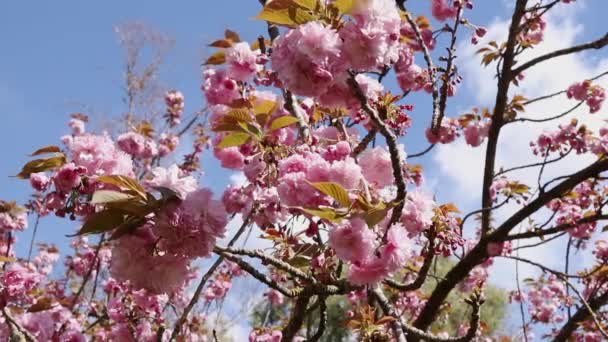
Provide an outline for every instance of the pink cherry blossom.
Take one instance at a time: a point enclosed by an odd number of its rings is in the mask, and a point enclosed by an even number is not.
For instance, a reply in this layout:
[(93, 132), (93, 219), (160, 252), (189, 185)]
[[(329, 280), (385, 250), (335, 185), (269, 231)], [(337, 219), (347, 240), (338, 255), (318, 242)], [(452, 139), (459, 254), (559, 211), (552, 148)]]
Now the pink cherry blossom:
[(226, 52), (226, 62), (228, 66), (228, 70), (227, 71), (230, 78), (239, 81), (245, 81), (253, 77), (258, 70), (261, 70), (261, 66), (257, 64), (259, 51), (252, 51), (248, 43), (244, 42), (240, 42), (232, 45)]
[(331, 84), (334, 79), (334, 73), (340, 70), (339, 58), (340, 54), (341, 41), (336, 31), (316, 21), (312, 21), (293, 29), (277, 39), (273, 45), (273, 52), (271, 57), (272, 65), (282, 83), (295, 94), (314, 97), (323, 94)]
[(213, 69), (211, 68), (204, 71), (204, 82), (202, 89), (206, 97), (208, 103), (212, 105), (221, 104), (229, 104), (240, 97), (236, 81), (230, 78), (225, 70), (221, 69)]
[(464, 129), (464, 136), (467, 143), (468, 144), (474, 147), (481, 145), (487, 136), (489, 132), (490, 126), (490, 121), (475, 121), (477, 122), (472, 122), (467, 125)]
[(159, 214), (154, 230), (160, 238), (160, 246), (169, 253), (190, 258), (209, 256), (217, 239), (223, 237), (228, 220), (226, 211), (222, 203), (212, 198), (212, 192), (207, 189), (200, 189), (188, 194), (181, 203), (172, 205)]
[(431, 0), (432, 3), (431, 8), (432, 14), (436, 19), (440, 21), (444, 21), (448, 19), (456, 17), (458, 10), (454, 5), (449, 4), (449, 0)]
[(408, 193), (401, 218), (401, 221), (406, 230), (412, 235), (416, 235), (427, 229), (431, 226), (434, 213), (435, 202), (430, 196), (420, 191), (416, 190)]
[(366, 179), (369, 183), (373, 184), (379, 188), (382, 188), (393, 183), (394, 179), (391, 158), (389, 153), (385, 148), (379, 147), (365, 150), (359, 157), (359, 164)]
[(144, 227), (134, 234), (127, 235), (122, 237), (115, 242), (112, 249), (112, 258), (110, 264), (110, 275), (120, 281), (128, 281), (137, 289), (143, 288), (155, 293), (172, 293), (180, 289), (184, 285), (189, 269), (189, 261), (187, 258), (166, 253), (162, 255), (155, 250), (155, 246), (157, 238), (152, 233), (149, 227)]
[(78, 187), (81, 183), (81, 176), (85, 174), (86, 169), (82, 167), (79, 167), (72, 163), (68, 163), (60, 168), (56, 175), (52, 178), (56, 189), (60, 192), (65, 193), (70, 193), (73, 189)]
[(48, 176), (43, 172), (40, 172), (36, 173), (32, 173), (30, 176), (30, 183), (31, 185), (36, 191), (43, 192), (46, 190), (50, 182), (50, 180)]
[(331, 229), (329, 235), (329, 244), (336, 251), (336, 255), (342, 260), (352, 262), (363, 262), (369, 258), (375, 246), (375, 235), (372, 230), (368, 228), (366, 223), (362, 219), (356, 218), (338, 227)]
[(92, 176), (107, 174), (133, 176), (133, 165), (132, 160), (129, 155), (117, 149), (114, 143), (108, 134), (96, 135), (88, 134), (74, 137), (67, 144), (72, 156), (72, 160), (75, 165), (85, 167), (87, 175)]
[(342, 46), (342, 58), (356, 70), (367, 71), (379, 70), (382, 66), (394, 64), (399, 57), (399, 35), (401, 20), (394, 1), (386, 0), (367, 0), (356, 2), (351, 12), (354, 21), (347, 22), (339, 32), (340, 36), (344, 42)]
[(186, 198), (187, 195), (197, 189), (198, 183), (194, 177), (188, 175), (184, 175), (180, 168), (175, 163), (167, 168), (159, 167), (154, 168), (151, 172), (152, 178), (146, 180), (146, 184), (150, 187), (163, 187), (172, 190), (182, 199)]

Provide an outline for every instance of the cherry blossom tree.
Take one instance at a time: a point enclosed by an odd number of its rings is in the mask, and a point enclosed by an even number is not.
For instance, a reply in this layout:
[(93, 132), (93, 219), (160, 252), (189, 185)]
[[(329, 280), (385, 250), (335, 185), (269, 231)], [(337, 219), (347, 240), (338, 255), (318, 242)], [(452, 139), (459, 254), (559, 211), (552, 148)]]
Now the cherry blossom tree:
[[(575, 6), (575, 0), (515, 0), (505, 41), (484, 41), (487, 30), (468, 19), (474, 10), (473, 0), (427, 0), (429, 13), (412, 13), (406, 0), (262, 0), (258, 19), (266, 22), (268, 30), (251, 43), (230, 30), (209, 45), (217, 50), (204, 63), (201, 88), (208, 107), (185, 120), (185, 98), (177, 89), (165, 92), (162, 121), (136, 115), (148, 90), (162, 53), (147, 68), (137, 69), (138, 39), (122, 31), (123, 42), (129, 42), (126, 81), (128, 114), (121, 132), (88, 131), (86, 114), (74, 114), (69, 121), (70, 134), (36, 151), (16, 176), (31, 182), (33, 199), (22, 206), (10, 201), (0, 202), (0, 249), (3, 272), (0, 277), (0, 337), (14, 341), (195, 341), (218, 340), (218, 329), (201, 308), (226, 299), (235, 278), (249, 278), (264, 285), (267, 317), (253, 321), (249, 341), (320, 341), (327, 332), (329, 306), (341, 305), (348, 334), (361, 341), (433, 341), (514, 340), (599, 341), (608, 339), (608, 272), (608, 240), (602, 236), (601, 221), (606, 220), (608, 126), (590, 129), (571, 114), (584, 107), (587, 115), (600, 116), (606, 92), (599, 84), (608, 71), (579, 80), (567, 89), (546, 89), (546, 95), (530, 98), (519, 90), (527, 72), (557, 57), (601, 49), (608, 44), (608, 33), (573, 46), (530, 57), (529, 51), (543, 44), (548, 14), (560, 7)], [(442, 201), (442, 188), (430, 193), (416, 159), (430, 155), (436, 145), (456, 144), (463, 137), (467, 149), (485, 149), (480, 205), (470, 212), (460, 211), (461, 204)], [(495, 71), (495, 102), (490, 108), (473, 108), (458, 115), (448, 105), (464, 80), (459, 73), (458, 42), (479, 45), (480, 67)], [(41, 243), (37, 255), (17, 256), (15, 234), (28, 228), (28, 215), (65, 217), (82, 223), (71, 238), (71, 251), (65, 251), (65, 275), (51, 276), (60, 251), (54, 246)], [(509, 295), (522, 322), (507, 337), (493, 331), (484, 311), (492, 272), (511, 272), (518, 285)], [(530, 130), (541, 122), (553, 126), (530, 142), (529, 155), (537, 161), (521, 165), (502, 165), (497, 158), (500, 134), (509, 129)], [(224, 169), (242, 172), (246, 181), (216, 193), (198, 185), (200, 156), (209, 150)], [(567, 252), (563, 271), (518, 255), (522, 248), (536, 248), (558, 239)], [(411, 151), (401, 138), (412, 133), (413, 113), (425, 125), (426, 150)], [(559, 97), (570, 100), (572, 107), (542, 116), (527, 112), (528, 106)], [(537, 276), (520, 280), (519, 272), (492, 267), (502, 259), (538, 268)], [(570, 251), (590, 251), (593, 261), (575, 268), (569, 265)], [(407, 100), (414, 95), (423, 97), (433, 110), (419, 112)], [(246, 231), (272, 246), (261, 250), (247, 245)], [(560, 161), (577, 160), (575, 172), (560, 173)], [(535, 183), (520, 178), (521, 171), (534, 174)], [(185, 134), (191, 136), (192, 146), (181, 143)], [(208, 266), (199, 269), (199, 260), (212, 259)], [(385, 84), (391, 79), (399, 86), (392, 90)], [(171, 163), (179, 152), (182, 162)]]

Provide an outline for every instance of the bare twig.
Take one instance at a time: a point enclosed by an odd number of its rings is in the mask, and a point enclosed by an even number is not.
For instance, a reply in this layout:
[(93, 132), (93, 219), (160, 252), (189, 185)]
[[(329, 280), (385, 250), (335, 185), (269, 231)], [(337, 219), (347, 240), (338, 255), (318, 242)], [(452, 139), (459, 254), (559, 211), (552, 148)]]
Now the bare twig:
[(307, 280), (311, 282), (315, 282), (315, 279), (311, 276), (292, 266), (287, 263), (273, 257), (265, 254), (258, 250), (251, 250), (235, 248), (224, 248), (216, 246), (214, 249), (214, 252), (221, 254), (227, 253), (237, 255), (243, 255), (262, 260), (263, 262), (271, 265), (302, 279)]
[[(87, 273), (83, 279), (81, 285), (78, 290), (74, 296), (72, 300), (71, 306), (71, 310), (74, 311), (79, 298), (83, 292), (88, 281), (91, 276), (93, 271), (97, 268), (92, 264)], [(93, 259), (95, 263), (100, 263), (99, 257), (99, 253), (102, 247), (105, 240), (105, 233), (100, 236), (99, 242), (95, 250), (94, 258)]]
[(607, 45), (608, 45), (608, 32), (603, 37), (588, 43), (582, 44), (567, 48), (558, 50), (542, 55), (531, 60), (514, 69), (511, 75), (513, 77), (533, 66), (547, 60), (566, 55), (583, 51), (591, 49), (600, 49)]

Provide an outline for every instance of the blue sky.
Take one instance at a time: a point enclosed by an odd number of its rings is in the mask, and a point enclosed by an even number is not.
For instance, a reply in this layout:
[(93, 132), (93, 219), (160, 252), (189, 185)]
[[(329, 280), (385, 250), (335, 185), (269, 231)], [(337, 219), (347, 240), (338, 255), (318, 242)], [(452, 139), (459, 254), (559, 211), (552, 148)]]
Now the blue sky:
[[(174, 38), (176, 42), (161, 73), (161, 79), (168, 87), (180, 90), (186, 95), (186, 112), (196, 111), (204, 105), (200, 89), (200, 63), (211, 51), (206, 44), (222, 36), (224, 29), (229, 28), (238, 32), (249, 41), (266, 32), (264, 23), (252, 19), (260, 9), (258, 0), (192, 1), (119, 1), (88, 2), (74, 1), (12, 1), (4, 3), (0, 12), (0, 40), (3, 44), (0, 61), (0, 143), (2, 154), (0, 165), (0, 199), (24, 202), (31, 191), (27, 183), (12, 177), (27, 159), (27, 154), (42, 146), (59, 143), (59, 137), (67, 132), (66, 124), (69, 113), (82, 110), (83, 104), (105, 118), (120, 115), (125, 109), (122, 99), (123, 54), (112, 26), (127, 21), (141, 21)], [(605, 15), (608, 11), (608, 0), (580, 0), (561, 11), (556, 23), (562, 26), (561, 15), (582, 26), (582, 34), (574, 37), (577, 43), (602, 35), (605, 30)], [(440, 186), (456, 179), (446, 174), (446, 165), (440, 157), (430, 156), (421, 161), (427, 168), (427, 178), (438, 196), (447, 200), (458, 200), (472, 208), (479, 203), (479, 196)], [(407, 151), (412, 154), (427, 146), (420, 133), (430, 118), (430, 99), (415, 95), (404, 102), (416, 105), (413, 115), (415, 123), (412, 133), (404, 139)], [(488, 26), (506, 18), (513, 1), (502, 0), (476, 0), (476, 9), (468, 17), (476, 25)], [(483, 89), (475, 87), (493, 87), (493, 83), (469, 82), (467, 78), (476, 78), (479, 74), (465, 75), (465, 84), (451, 103), (455, 115), (480, 102), (489, 102), (478, 95)], [(41, 222), (37, 240), (51, 241), (64, 246), (67, 240), (64, 236), (74, 231), (76, 224), (45, 217)], [(211, 185), (218, 193), (228, 181), (230, 173), (219, 168), (211, 158), (204, 158), (204, 167), (206, 174), (201, 183)], [(421, 8), (428, 13), (429, 0), (410, 0), (410, 9), (418, 13)], [(18, 251), (21, 256), (26, 252), (31, 229), (21, 235)], [(605, 51), (598, 55), (585, 57), (592, 64), (608, 57)], [(465, 46), (471, 35), (467, 33), (462, 36)], [(394, 87), (395, 81), (389, 76), (387, 86)], [(472, 66), (479, 62), (460, 59)], [(564, 71), (556, 66), (555, 73)], [(545, 82), (546, 87), (551, 87), (551, 82)], [(471, 180), (459, 179), (464, 184)], [(480, 184), (482, 179), (472, 181)], [(419, 56), (418, 63), (423, 63)]]

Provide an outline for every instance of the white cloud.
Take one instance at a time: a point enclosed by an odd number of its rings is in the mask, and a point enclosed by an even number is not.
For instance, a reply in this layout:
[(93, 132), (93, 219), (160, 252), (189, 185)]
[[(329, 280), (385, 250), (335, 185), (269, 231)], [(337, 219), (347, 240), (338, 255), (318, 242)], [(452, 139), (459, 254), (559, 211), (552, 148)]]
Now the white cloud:
[[(482, 176), (485, 154), (485, 145), (477, 148), (468, 147), (462, 140), (453, 144), (441, 146), (435, 152), (433, 159), (438, 171), (438, 187), (440, 196), (446, 196), (461, 203), (472, 205), (468, 209), (479, 208), (481, 193)], [(565, 89), (571, 84), (594, 76), (608, 70), (608, 57), (605, 53), (600, 59), (582, 54), (574, 54), (560, 57), (534, 67), (528, 70), (520, 87), (512, 87), (511, 94), (524, 94), (528, 99)], [(561, 120), (539, 124), (523, 123), (507, 125), (501, 132), (497, 155), (497, 168), (502, 167), (506, 168), (541, 161), (532, 154), (529, 144), (544, 130), (555, 131), (559, 123), (567, 122), (575, 117), (592, 129), (597, 130), (604, 122), (606, 111), (596, 114), (589, 114), (587, 106), (583, 105), (576, 111)], [(494, 77), (495, 69), (493, 65), (486, 68), (480, 67), (480, 57), (474, 53), (487, 41), (494, 40), (500, 43), (505, 40), (509, 22), (498, 20), (489, 25), (486, 37), (478, 46), (473, 46), (466, 42), (459, 47), (459, 70), (464, 76), (464, 88), (459, 92), (471, 98), (475, 105), (492, 107), (495, 99), (496, 81)], [(575, 23), (576, 6), (563, 6), (549, 17), (544, 42), (538, 46), (518, 57), (520, 63), (548, 52), (585, 42), (594, 37), (585, 37), (583, 27)], [(542, 262), (553, 267), (563, 267), (564, 240), (558, 240), (540, 248), (531, 248), (522, 250), (520, 256)], [(551, 99), (535, 103), (526, 107), (526, 113), (521, 116), (542, 118), (559, 114), (575, 105), (576, 101), (567, 99), (565, 94)], [(589, 163), (594, 158), (586, 157), (572, 157), (545, 170), (544, 177), (545, 181), (559, 175), (567, 174)], [(498, 259), (491, 273), (494, 281), (501, 284), (513, 283), (513, 262)], [(536, 184), (538, 169), (530, 169), (514, 173), (509, 176), (532, 185)], [(499, 222), (509, 216), (516, 207), (512, 206), (497, 213), (494, 218)], [(533, 274), (536, 270), (526, 266), (520, 266), (520, 274), (522, 278)], [(608, 84), (606, 79), (599, 81), (605, 88)], [(449, 194), (441, 193), (441, 188)], [(508, 272), (498, 272), (502, 268)], [(459, 113), (450, 113), (453, 117)], [(524, 244), (535, 241), (527, 240)]]

